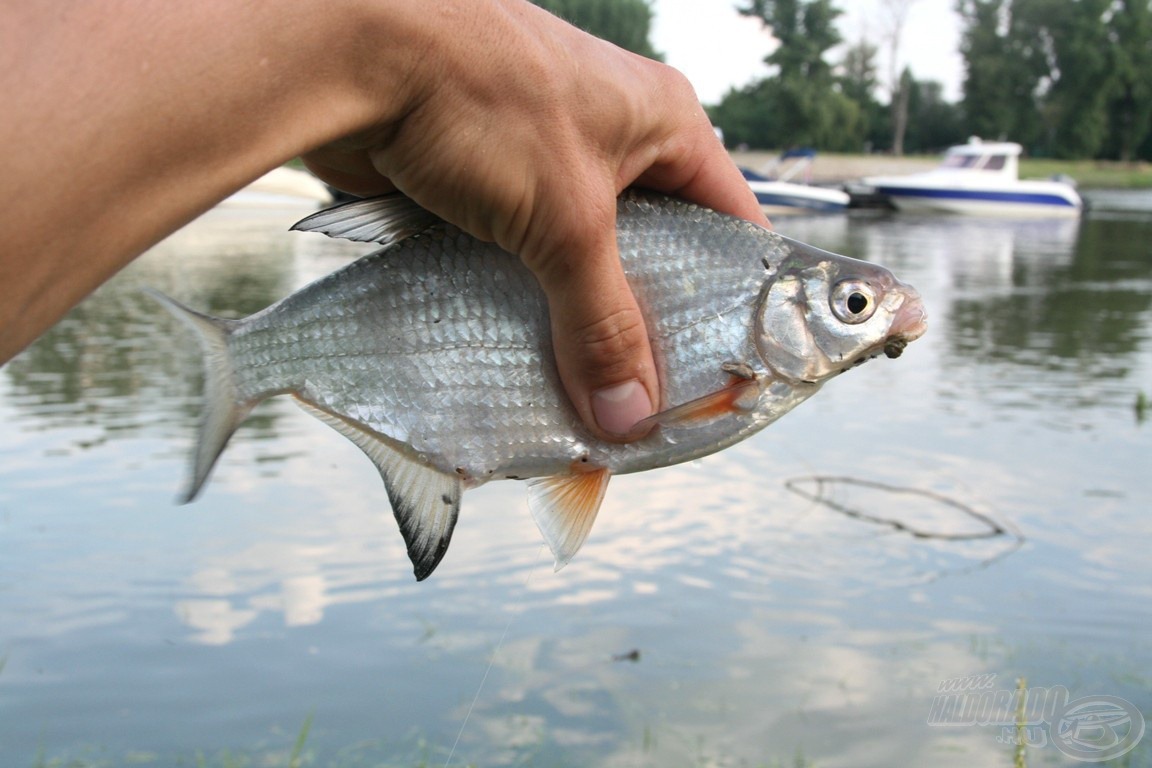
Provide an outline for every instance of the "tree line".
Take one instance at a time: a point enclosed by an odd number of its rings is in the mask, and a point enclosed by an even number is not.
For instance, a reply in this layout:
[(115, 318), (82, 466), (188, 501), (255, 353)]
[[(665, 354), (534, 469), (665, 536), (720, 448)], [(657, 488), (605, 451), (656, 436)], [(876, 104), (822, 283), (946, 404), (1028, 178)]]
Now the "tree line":
[(1152, 81), (1152, 9), (1148, 0), (960, 0), (958, 7), (965, 24), (962, 52), (966, 63), (963, 104), (971, 131), (985, 135), (1006, 134), (1031, 148), (1033, 153), (1069, 158), (1152, 159)]
[[(768, 75), (730, 92), (707, 110), (730, 146), (771, 147), (809, 146), (828, 151), (934, 152), (972, 136), (1019, 141), (1034, 156), (1152, 161), (1152, 2), (1148, 0), (955, 0), (962, 24), (961, 51), (965, 71), (960, 102), (946, 101), (941, 83), (917, 79), (911, 70), (878, 72), (879, 43), (864, 38), (846, 45), (835, 24), (842, 12), (832, 0), (744, 0), (736, 12), (758, 19), (780, 43), (766, 59)], [(653, 13), (649, 0), (536, 0), (541, 5), (584, 28), (635, 52), (659, 58), (648, 39)], [(890, 19), (884, 38), (890, 59), (897, 60), (902, 22), (916, 0), (880, 0)]]

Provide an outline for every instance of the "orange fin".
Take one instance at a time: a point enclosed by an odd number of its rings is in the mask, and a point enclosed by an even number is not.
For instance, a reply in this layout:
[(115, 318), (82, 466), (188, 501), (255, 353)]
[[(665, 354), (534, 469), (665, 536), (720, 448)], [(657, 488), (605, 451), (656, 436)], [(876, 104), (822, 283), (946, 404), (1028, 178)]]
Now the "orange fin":
[(657, 425), (675, 428), (698, 426), (728, 414), (746, 412), (754, 408), (760, 393), (760, 380), (734, 376), (732, 382), (724, 388), (653, 415), (637, 423), (633, 428), (632, 433), (643, 434)]
[(529, 506), (536, 523), (554, 556), (557, 571), (567, 564), (582, 546), (591, 529), (604, 497), (611, 474), (608, 469), (602, 468), (568, 475), (537, 478), (529, 481)]

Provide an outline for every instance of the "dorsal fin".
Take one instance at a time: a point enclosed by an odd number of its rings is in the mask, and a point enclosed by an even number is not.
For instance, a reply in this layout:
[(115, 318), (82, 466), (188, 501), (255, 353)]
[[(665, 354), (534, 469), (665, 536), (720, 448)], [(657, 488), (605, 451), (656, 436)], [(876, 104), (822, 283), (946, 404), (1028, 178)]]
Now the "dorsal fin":
[(573, 474), (529, 479), (529, 505), (531, 512), (555, 559), (555, 570), (559, 570), (568, 563), (581, 547), (590, 531), (602, 502), (611, 476), (607, 468), (588, 471), (580, 471)]
[(362, 425), (297, 398), (297, 402), (309, 413), (335, 429), (360, 447), (377, 467), (384, 481), (390, 501), (418, 581), (426, 579), (435, 569), (447, 551), (457, 519), (463, 486), (458, 476), (442, 472), (403, 453), (392, 440)]
[(396, 193), (387, 195), (357, 200), (320, 211), (303, 219), (292, 226), (290, 230), (319, 232), (329, 236), (359, 242), (370, 242), (389, 246), (424, 231), (440, 220), (436, 215), (422, 208), (403, 194)]

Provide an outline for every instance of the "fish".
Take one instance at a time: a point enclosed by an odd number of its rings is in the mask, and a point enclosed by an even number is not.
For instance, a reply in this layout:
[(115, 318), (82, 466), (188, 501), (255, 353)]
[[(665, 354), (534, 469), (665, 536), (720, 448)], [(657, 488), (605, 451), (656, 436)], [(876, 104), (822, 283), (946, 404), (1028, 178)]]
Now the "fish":
[(313, 214), (292, 227), (382, 247), (244, 319), (224, 319), (200, 313), (154, 290), (150, 294), (194, 332), (203, 354), (205, 404), (183, 502), (197, 497), (232, 434), (258, 403), (283, 393), (361, 448), (379, 470), (418, 582), (430, 577), (448, 550), (464, 491), (498, 479), (526, 480), (529, 509), (560, 570), (588, 538), (612, 475), (650, 470), (704, 457), (750, 437), (816, 393), (827, 380), (876, 356), (898, 357), (927, 327), (920, 295), (882, 266), (829, 253), (746, 221), (653, 192), (625, 191), (617, 203), (617, 243), (622, 266), (644, 316), (660, 380), (661, 398), (655, 414), (636, 426), (634, 442), (603, 442), (588, 431), (567, 399), (557, 372), (545, 295), (523, 261), (494, 244), (478, 240), (398, 194), (355, 201)]

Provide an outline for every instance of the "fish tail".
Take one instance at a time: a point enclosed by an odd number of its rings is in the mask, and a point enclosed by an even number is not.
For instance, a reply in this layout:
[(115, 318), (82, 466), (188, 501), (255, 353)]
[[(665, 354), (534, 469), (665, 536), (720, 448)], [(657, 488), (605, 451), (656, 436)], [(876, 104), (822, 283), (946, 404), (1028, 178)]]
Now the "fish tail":
[(201, 416), (199, 435), (188, 483), (180, 498), (181, 503), (190, 502), (199, 494), (211, 470), (233, 433), (251, 410), (255, 403), (241, 400), (235, 376), (235, 368), (229, 347), (229, 338), (238, 321), (213, 317), (193, 310), (157, 291), (146, 288), (145, 292), (160, 303), (179, 320), (194, 331), (202, 351), (204, 370), (204, 409)]

